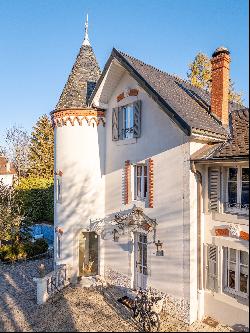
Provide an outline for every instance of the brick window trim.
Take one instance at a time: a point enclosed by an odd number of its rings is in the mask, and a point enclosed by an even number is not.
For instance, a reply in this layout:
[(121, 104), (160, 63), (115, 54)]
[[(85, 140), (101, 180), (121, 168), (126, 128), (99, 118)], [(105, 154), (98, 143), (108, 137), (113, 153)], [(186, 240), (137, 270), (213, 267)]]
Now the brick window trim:
[[(134, 186), (134, 184), (131, 184), (132, 179), (131, 178), (131, 169), (132, 165), (130, 160), (126, 160), (125, 162), (124, 171), (124, 204), (127, 204), (131, 203), (132, 199), (132, 195), (131, 186)], [(152, 158), (149, 158), (148, 161), (148, 203), (147, 207), (149, 208), (153, 208), (154, 206), (154, 162)]]
[(154, 206), (154, 162), (152, 158), (149, 158), (148, 163), (148, 187), (149, 185), (148, 194), (148, 206), (149, 208), (153, 208)]
[(118, 102), (119, 102), (123, 99), (128, 96), (138, 96), (139, 92), (139, 90), (137, 89), (130, 89), (127, 93), (123, 92), (121, 93), (116, 97), (117, 101)]
[(126, 162), (125, 160), (124, 181), (125, 190), (124, 193), (124, 204), (128, 204), (130, 203), (132, 198), (131, 193), (131, 164), (129, 160), (127, 160)]

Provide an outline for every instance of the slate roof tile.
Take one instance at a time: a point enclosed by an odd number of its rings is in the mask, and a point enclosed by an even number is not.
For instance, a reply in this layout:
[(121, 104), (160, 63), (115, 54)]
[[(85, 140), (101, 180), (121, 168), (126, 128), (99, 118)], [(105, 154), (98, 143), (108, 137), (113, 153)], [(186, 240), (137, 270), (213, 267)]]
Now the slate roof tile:
[(230, 126), (231, 136), (228, 140), (223, 143), (206, 145), (206, 146), (202, 148), (192, 155), (191, 160), (212, 160), (238, 158), (248, 158), (249, 154), (249, 108), (243, 108), (245, 109), (231, 111), (230, 116)]
[(167, 103), (171, 108), (175, 110), (182, 119), (192, 128), (211, 132), (226, 136), (227, 132), (221, 125), (217, 119), (210, 113), (210, 95), (204, 90), (195, 87), (186, 81), (162, 71), (135, 58), (122, 52), (119, 52), (125, 59), (151, 86)]
[(88, 45), (82, 45), (67, 81), (65, 85), (59, 100), (56, 106), (55, 110), (74, 108), (83, 108), (87, 106), (88, 99), (94, 89), (96, 83), (100, 76), (101, 72), (94, 53), (92, 47)]

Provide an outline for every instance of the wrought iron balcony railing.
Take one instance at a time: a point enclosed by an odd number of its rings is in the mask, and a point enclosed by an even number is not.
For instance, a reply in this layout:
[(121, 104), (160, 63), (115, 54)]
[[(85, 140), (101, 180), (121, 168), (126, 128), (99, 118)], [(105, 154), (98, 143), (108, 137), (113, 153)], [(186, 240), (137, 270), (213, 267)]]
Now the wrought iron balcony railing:
[(249, 214), (249, 204), (244, 203), (239, 203), (225, 202), (224, 205), (224, 211), (227, 212), (233, 212), (244, 213)]

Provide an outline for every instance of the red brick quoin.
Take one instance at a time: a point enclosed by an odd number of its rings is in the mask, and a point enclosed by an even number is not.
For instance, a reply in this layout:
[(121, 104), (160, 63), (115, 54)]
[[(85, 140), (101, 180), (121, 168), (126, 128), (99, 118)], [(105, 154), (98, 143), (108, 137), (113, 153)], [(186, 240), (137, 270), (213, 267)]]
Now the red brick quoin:
[(127, 203), (131, 202), (131, 164), (129, 160), (127, 160), (126, 162), (125, 160), (124, 177), (124, 204), (129, 204)]
[(152, 158), (150, 158), (148, 162), (149, 172), (148, 170), (149, 177), (148, 181), (149, 185), (148, 194), (148, 198), (149, 208), (153, 208), (154, 196), (154, 162)]

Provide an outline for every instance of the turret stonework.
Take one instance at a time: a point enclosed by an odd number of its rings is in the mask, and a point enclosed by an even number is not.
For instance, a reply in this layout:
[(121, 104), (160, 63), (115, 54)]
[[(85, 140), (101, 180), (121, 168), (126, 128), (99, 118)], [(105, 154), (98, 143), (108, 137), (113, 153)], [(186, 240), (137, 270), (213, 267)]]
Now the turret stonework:
[(55, 110), (70, 109), (83, 108), (87, 107), (88, 99), (93, 91), (97, 81), (99, 79), (101, 72), (92, 48), (90, 45), (82, 45), (66, 84), (60, 97), (59, 101), (56, 106)]

